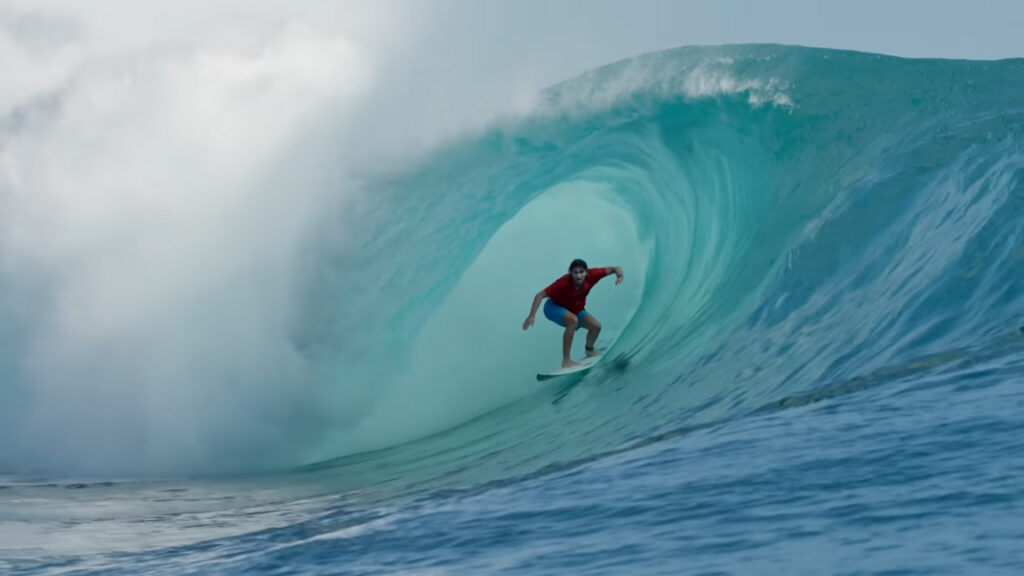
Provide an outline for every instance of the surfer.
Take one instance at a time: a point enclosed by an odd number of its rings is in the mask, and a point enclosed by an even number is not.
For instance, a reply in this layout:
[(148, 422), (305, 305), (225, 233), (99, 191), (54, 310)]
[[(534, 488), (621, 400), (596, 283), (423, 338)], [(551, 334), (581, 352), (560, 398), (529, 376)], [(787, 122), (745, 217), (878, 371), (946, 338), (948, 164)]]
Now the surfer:
[(597, 354), (594, 347), (602, 326), (585, 308), (586, 297), (595, 284), (602, 278), (613, 273), (617, 276), (616, 284), (620, 284), (624, 278), (623, 269), (617, 266), (590, 269), (583, 259), (574, 259), (570, 265), (568, 274), (564, 275), (535, 295), (529, 315), (522, 325), (524, 331), (534, 324), (536, 313), (544, 299), (548, 299), (544, 304), (544, 314), (549, 320), (565, 328), (563, 339), (563, 356), (562, 367), (567, 368), (579, 365), (569, 357), (575, 331), (582, 327), (588, 330), (585, 349), (588, 357)]

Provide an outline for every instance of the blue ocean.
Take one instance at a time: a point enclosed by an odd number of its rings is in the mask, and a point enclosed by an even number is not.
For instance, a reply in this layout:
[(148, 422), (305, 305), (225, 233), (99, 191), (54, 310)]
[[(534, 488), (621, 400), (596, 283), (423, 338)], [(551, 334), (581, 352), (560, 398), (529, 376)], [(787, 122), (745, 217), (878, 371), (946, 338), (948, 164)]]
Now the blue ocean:
[[(321, 216), (321, 229), (285, 278), (295, 310), (260, 325), (282, 335), (263, 355), (231, 355), (232, 348), (256, 349), (248, 332), (201, 346), (203, 330), (150, 337), (163, 350), (205, 349), (182, 373), (133, 360), (134, 342), (97, 345), (102, 365), (83, 351), (66, 371), (40, 369), (32, 315), (51, 285), (23, 274), (0, 275), (0, 368), (0, 572), (7, 574), (922, 574), (1024, 574), (1024, 60), (982, 61), (919, 59), (777, 45), (684, 47), (609, 64), (550, 87), (527, 112), (501, 115), (484, 128), (444, 142), (402, 167), (362, 173), (359, 200)], [(573, 258), (625, 270), (621, 286), (608, 277), (591, 291), (587, 310), (602, 322), (603, 359), (584, 375), (538, 383), (536, 375), (559, 367), (562, 330), (539, 315), (536, 326), (522, 330), (534, 294), (564, 273)], [(126, 392), (111, 382), (129, 382), (138, 402), (105, 402)], [(226, 305), (252, 296), (239, 285)], [(202, 327), (203, 309), (180, 322)], [(583, 356), (582, 331), (573, 346)]]

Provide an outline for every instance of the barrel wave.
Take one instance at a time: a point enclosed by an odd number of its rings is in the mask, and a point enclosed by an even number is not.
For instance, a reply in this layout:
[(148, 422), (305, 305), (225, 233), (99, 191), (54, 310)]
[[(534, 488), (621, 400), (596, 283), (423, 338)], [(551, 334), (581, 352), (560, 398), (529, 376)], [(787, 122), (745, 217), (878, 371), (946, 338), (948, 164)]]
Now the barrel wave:
[[(301, 414), (278, 417), (264, 426), (289, 428), (271, 445), (248, 446), (260, 461), (248, 467), (236, 437), (220, 446), (218, 438), (193, 439), (236, 469), (271, 469), (330, 475), (353, 488), (395, 480), (452, 488), (529, 476), (757, 413), (927, 375), (1017, 346), (1024, 296), (1024, 61), (909, 60), (862, 53), (761, 45), (677, 49), (615, 63), (553, 87), (529, 111), (506, 117), (421, 158), (413, 167), (385, 175), (370, 171), (361, 202), (330, 223), (295, 283), (302, 313), (287, 337), (309, 374)], [(558, 365), (561, 331), (541, 318), (529, 332), (521, 329), (532, 297), (579, 256), (594, 266), (621, 265), (627, 278), (621, 286), (605, 280), (592, 291), (588, 308), (603, 324), (610, 347), (601, 368), (573, 382), (539, 384), (533, 376)]]
[[(532, 474), (748, 415), (926, 375), (1014, 345), (1024, 303), (1021, 297), (1024, 219), (1024, 110), (1017, 95), (1024, 86), (1024, 63), (908, 60), (869, 54), (774, 46), (678, 49), (617, 63), (556, 86), (527, 116), (509, 119), (434, 154), (412, 172), (377, 185), (374, 207), (361, 215), (361, 253), (349, 256), (344, 284), (362, 287), (331, 320), (335, 325), (361, 325), (361, 351), (336, 373), (338, 403), (373, 381), (381, 386), (329, 446), (363, 451), (402, 444), (373, 454), (398, 466), (394, 474), (459, 475), (472, 482)], [(613, 341), (606, 363), (583, 381), (545, 388), (532, 383), (532, 374), (557, 364), (561, 332), (542, 320), (529, 333), (519, 330), (532, 296), (577, 257), (626, 269), (624, 285), (598, 284), (588, 304)], [(348, 469), (366, 456), (325, 461), (317, 469)], [(326, 341), (345, 339), (321, 324)], [(330, 293), (333, 283), (320, 278), (316, 284)]]

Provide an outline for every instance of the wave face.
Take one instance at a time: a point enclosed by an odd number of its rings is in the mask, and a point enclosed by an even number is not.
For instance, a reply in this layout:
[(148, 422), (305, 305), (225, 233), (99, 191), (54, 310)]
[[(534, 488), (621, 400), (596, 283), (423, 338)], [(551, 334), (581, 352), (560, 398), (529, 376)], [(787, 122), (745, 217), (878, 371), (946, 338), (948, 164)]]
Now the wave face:
[[(316, 409), (304, 415), (303, 446), (279, 448), (278, 466), (318, 461), (317, 469), (344, 470), (347, 482), (378, 482), (383, 476), (446, 478), (445, 486), (498, 480), (576, 461), (679, 430), (742, 416), (783, 401), (830, 393), (870, 380), (894, 378), (989, 345), (1021, 323), (1024, 295), (1024, 63), (910, 60), (858, 53), (774, 46), (675, 49), (610, 65), (552, 88), (531, 111), (435, 151), (414, 169), (393, 177), (373, 176), (362, 204), (338, 222), (348, 239), (343, 250), (325, 242), (309, 256), (317, 264), (298, 281), (303, 306), (289, 339), (313, 374)], [(607, 279), (593, 290), (588, 308), (603, 323), (610, 361), (580, 382), (540, 385), (533, 375), (558, 365), (561, 332), (541, 317), (531, 331), (520, 330), (533, 295), (562, 273), (576, 256), (595, 266), (622, 265), (627, 279), (621, 286)], [(361, 467), (370, 459), (398, 467)]]

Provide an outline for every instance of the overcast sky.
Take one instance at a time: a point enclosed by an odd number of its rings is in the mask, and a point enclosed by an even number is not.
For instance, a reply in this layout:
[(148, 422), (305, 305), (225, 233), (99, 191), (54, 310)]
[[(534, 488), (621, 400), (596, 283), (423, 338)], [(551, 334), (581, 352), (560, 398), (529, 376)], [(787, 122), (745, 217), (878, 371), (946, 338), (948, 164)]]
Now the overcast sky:
[[(488, 52), (512, 58), (525, 53), (544, 61), (532, 46), (540, 46), (550, 59), (566, 62), (576, 61), (594, 65), (644, 52), (682, 45), (766, 42), (861, 50), (904, 56), (987, 59), (1024, 56), (1024, 2), (1017, 0), (865, 0), (840, 2), (831, 0), (644, 0), (626, 2), (617, 0), (527, 0), (507, 3), (445, 0), (434, 14), (449, 18), (461, 32), (454, 38), (472, 38), (472, 42), (485, 46)], [(440, 29), (452, 39), (448, 25)]]
[[(822, 0), (724, 0), (708, 1), (664, 0), (630, 3), (601, 0), (595, 2), (561, 2), (554, 20), (570, 27), (574, 21), (594, 39), (604, 36), (612, 45), (623, 46), (632, 51), (685, 44), (704, 44), (768, 42), (863, 50), (908, 56), (927, 56), (969, 58), (998, 58), (1024, 55), (1024, 38), (1020, 32), (1024, 23), (1024, 3), (1011, 0), (981, 0), (975, 3), (952, 0), (864, 0), (853, 2)], [(519, 2), (521, 13), (542, 13), (546, 2), (530, 0), (525, 5), (536, 9), (530, 11)], [(557, 36), (557, 26), (545, 28), (540, 17), (533, 24), (550, 36)], [(526, 27), (532, 16), (525, 16), (518, 24)], [(485, 2), (476, 9), (486, 11)]]

